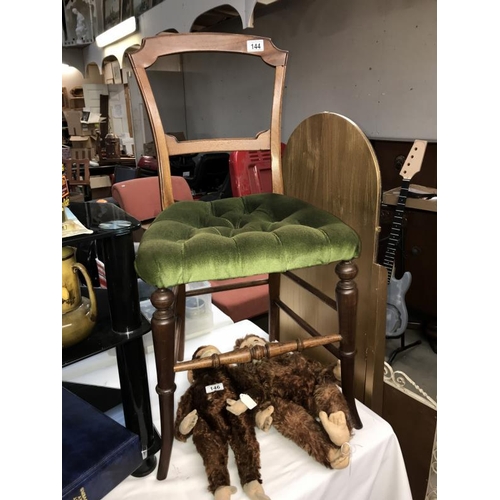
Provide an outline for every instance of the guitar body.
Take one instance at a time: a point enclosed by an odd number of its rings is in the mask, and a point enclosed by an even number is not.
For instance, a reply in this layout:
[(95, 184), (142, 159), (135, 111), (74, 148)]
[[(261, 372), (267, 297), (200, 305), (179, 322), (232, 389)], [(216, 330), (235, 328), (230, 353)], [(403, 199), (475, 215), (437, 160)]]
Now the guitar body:
[(391, 277), (391, 278), (388, 284), (386, 316), (386, 338), (397, 338), (401, 336), (407, 328), (408, 320), (408, 314), (405, 301), (405, 296), (411, 284), (412, 277), (410, 272), (405, 272), (400, 280)]

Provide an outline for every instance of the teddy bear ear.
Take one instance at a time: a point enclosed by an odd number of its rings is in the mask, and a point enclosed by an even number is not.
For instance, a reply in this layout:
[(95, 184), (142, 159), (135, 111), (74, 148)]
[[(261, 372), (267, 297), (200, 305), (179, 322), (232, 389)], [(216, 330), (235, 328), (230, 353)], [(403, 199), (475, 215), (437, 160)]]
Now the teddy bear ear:
[(209, 346), (201, 346), (196, 349), (197, 350), (193, 353), (192, 358), (193, 360), (199, 358), (198, 353), (203, 350), (207, 348)]
[[(235, 343), (234, 347), (236, 348), (240, 348), (242, 343), (243, 343), (248, 339), (253, 337), (260, 338), (258, 335), (252, 333), (248, 333), (244, 338), (240, 338), (235, 341)], [(263, 341), (266, 340), (262, 338)]]

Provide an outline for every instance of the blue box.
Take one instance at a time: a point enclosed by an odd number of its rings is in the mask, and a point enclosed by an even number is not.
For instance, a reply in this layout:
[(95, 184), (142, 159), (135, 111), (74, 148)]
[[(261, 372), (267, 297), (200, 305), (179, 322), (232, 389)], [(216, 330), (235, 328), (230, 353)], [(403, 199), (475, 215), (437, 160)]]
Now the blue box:
[(139, 436), (133, 433), (85, 401), (63, 387), (62, 392), (62, 500), (100, 500), (115, 487), (137, 469), (143, 461)]

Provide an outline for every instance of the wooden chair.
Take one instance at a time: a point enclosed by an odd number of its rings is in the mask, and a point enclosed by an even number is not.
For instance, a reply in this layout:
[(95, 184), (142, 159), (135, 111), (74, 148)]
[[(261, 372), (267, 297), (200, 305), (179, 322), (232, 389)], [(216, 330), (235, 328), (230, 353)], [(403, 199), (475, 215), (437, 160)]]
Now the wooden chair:
[[(306, 202), (284, 194), (281, 166), (281, 110), (287, 52), (276, 48), (268, 38), (222, 33), (197, 33), (181, 34), (163, 33), (157, 36), (143, 39), (141, 47), (135, 52), (128, 54), (150, 121), (157, 153), (162, 206), (162, 211), (146, 231), (141, 240), (135, 262), (137, 273), (147, 283), (158, 288), (150, 297), (155, 310), (151, 322), (158, 382), (157, 387), (160, 404), (162, 445), (157, 475), (159, 481), (167, 476), (173, 440), (175, 375), (183, 358), (185, 297), (206, 293), (206, 288), (186, 291), (185, 284), (192, 282), (220, 280), (268, 274), (267, 280), (253, 280), (236, 286), (245, 287), (268, 283), (270, 294), (269, 335), (271, 340), (280, 340), (280, 314), (287, 314), (310, 335), (323, 341), (322, 336), (280, 299), (281, 274), (285, 275), (338, 313), (338, 334), (324, 346), (342, 361), (342, 389), (357, 429), (362, 426), (355, 404), (353, 391), (357, 294), (356, 278), (358, 268), (354, 262), (360, 252), (360, 241), (357, 233), (339, 218)], [(146, 70), (161, 56), (191, 52), (228, 52), (249, 58), (258, 57), (275, 70), (274, 86), (269, 129), (251, 138), (227, 138), (178, 141), (166, 132)], [(169, 155), (238, 150), (271, 150), (272, 193), (262, 193), (201, 203), (197, 201), (174, 202), (171, 181)], [(335, 270), (330, 279), (336, 283), (334, 300), (296, 276), (292, 270), (335, 263)], [(213, 358), (214, 364), (235, 362), (233, 356)], [(229, 286), (208, 289), (213, 293)]]
[(90, 201), (92, 197), (90, 181), (90, 168), (88, 159), (83, 159), (77, 160), (71, 159), (67, 159), (62, 161), (65, 166), (65, 173), (70, 193), (70, 201)]

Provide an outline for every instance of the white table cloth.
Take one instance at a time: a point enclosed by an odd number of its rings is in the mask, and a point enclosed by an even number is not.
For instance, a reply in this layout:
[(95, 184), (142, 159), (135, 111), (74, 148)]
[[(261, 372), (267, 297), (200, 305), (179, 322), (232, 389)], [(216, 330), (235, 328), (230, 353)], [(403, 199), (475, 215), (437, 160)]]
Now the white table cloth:
[[(273, 500), (411, 500), (412, 498), (402, 453), (396, 436), (388, 423), (364, 405), (358, 401), (357, 405), (363, 428), (355, 431), (351, 444), (352, 455), (349, 467), (342, 470), (331, 470), (318, 463), (291, 441), (283, 437), (273, 428), (267, 433), (256, 428), (261, 451), (261, 470), (265, 492)], [(105, 500), (209, 500), (214, 498), (207, 488), (207, 481), (202, 461), (190, 437), (186, 443), (174, 441), (168, 476), (166, 480), (160, 481), (156, 480), (156, 470), (146, 477), (141, 478), (129, 477), (106, 495)], [(62, 369), (62, 381), (67, 381), (119, 388), (119, 380), (113, 350), (98, 355)], [(201, 345), (211, 344), (217, 346), (223, 353), (233, 349), (235, 339), (242, 337), (248, 333), (254, 333), (267, 338), (267, 334), (250, 321), (244, 321), (221, 327), (209, 333), (186, 341), (185, 359), (190, 359), (195, 349)], [(156, 371), (153, 351), (146, 347), (146, 356), (153, 419), (155, 427), (160, 430), (158, 398), (155, 391)], [(228, 463), (232, 484), (239, 489), (230, 500), (248, 500), (241, 487), (231, 450)], [(176, 404), (188, 386), (186, 371), (176, 374), (177, 389), (175, 395)], [(120, 422), (120, 414), (108, 412), (114, 418)], [(150, 339), (146, 338), (145, 344), (150, 345)]]

